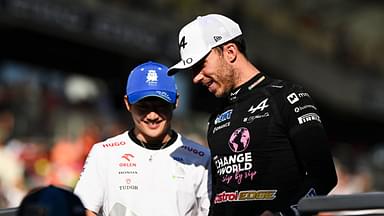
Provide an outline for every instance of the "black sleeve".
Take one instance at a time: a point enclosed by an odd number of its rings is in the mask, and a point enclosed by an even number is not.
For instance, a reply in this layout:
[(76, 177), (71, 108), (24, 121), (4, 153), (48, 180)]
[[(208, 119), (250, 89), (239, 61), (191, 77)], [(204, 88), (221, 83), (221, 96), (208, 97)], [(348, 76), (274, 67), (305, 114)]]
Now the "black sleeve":
[(292, 132), (291, 139), (295, 149), (295, 151), (303, 167), (303, 171), (305, 172), (305, 179), (304, 192), (308, 192), (313, 188), (316, 195), (326, 195), (333, 189), (337, 182), (337, 177), (332, 157), (323, 128), (318, 124), (313, 124), (309, 123), (307, 126)]
[(293, 86), (286, 91), (282, 100), (282, 117), (288, 128), (290, 142), (301, 167), (304, 178), (304, 183), (302, 186), (301, 191), (297, 194), (301, 197), (292, 197), (292, 203), (297, 203), (297, 199), (307, 196), (324, 195), (328, 194), (335, 186), (337, 182), (336, 172), (330, 148), (326, 134), (322, 124), (319, 112), (312, 99), (306, 90), (299, 86)]

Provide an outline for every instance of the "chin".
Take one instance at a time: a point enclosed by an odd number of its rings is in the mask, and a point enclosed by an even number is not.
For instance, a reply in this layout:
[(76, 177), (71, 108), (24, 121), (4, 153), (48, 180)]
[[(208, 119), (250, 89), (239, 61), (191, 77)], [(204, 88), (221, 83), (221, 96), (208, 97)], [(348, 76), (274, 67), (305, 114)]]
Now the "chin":
[(148, 130), (147, 132), (146, 130), (146, 135), (153, 138), (158, 138), (162, 136), (162, 135), (166, 133), (166, 131), (164, 130), (154, 130), (156, 131), (152, 130)]
[(214, 92), (216, 93), (212, 93), (216, 96), (214, 97), (220, 98), (224, 97), (228, 94), (226, 94), (222, 92)]

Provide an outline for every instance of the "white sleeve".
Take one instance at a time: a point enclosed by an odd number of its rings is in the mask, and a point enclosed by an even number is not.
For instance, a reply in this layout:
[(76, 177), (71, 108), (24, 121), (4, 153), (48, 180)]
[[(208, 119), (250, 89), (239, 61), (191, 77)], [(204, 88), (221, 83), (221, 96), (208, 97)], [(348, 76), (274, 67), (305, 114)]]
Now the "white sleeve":
[(198, 210), (197, 215), (200, 216), (207, 216), (209, 211), (211, 194), (212, 187), (211, 182), (211, 161), (208, 156), (208, 159), (207, 164), (204, 168), (204, 173), (198, 188), (197, 189), (197, 194)]
[(92, 148), (85, 162), (84, 167), (79, 180), (75, 186), (74, 193), (79, 196), (83, 203), (86, 209), (90, 210), (96, 213), (98, 213), (103, 204), (104, 186), (103, 179), (102, 175), (104, 167), (103, 168), (101, 161), (103, 161), (100, 149), (100, 145), (95, 144)]

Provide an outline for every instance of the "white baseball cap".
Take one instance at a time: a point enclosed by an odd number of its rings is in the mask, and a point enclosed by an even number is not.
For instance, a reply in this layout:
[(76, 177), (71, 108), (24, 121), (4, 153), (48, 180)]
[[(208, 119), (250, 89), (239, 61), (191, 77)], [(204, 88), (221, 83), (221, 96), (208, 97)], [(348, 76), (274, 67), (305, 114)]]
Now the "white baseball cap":
[(203, 16), (199, 16), (194, 20), (183, 27), (179, 33), (179, 48), (181, 61), (169, 68), (168, 75), (172, 75), (181, 70), (187, 69), (191, 67), (209, 53), (211, 49), (222, 44), (229, 41), (242, 34), (242, 31), (237, 23), (225, 16), (217, 14), (210, 14)]

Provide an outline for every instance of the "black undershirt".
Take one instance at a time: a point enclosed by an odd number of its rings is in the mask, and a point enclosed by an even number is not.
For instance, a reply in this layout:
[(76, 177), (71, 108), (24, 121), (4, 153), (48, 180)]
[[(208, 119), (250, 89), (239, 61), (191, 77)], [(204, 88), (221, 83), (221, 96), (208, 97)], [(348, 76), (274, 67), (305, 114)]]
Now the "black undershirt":
[(166, 144), (160, 143), (162, 142), (152, 143), (150, 144), (142, 142), (136, 137), (134, 133), (134, 129), (130, 129), (128, 133), (129, 137), (138, 145), (145, 148), (153, 150), (157, 150), (166, 148), (171, 145), (176, 141), (178, 135), (177, 134), (174, 130), (171, 130), (171, 138)]

